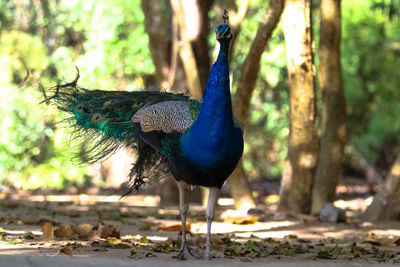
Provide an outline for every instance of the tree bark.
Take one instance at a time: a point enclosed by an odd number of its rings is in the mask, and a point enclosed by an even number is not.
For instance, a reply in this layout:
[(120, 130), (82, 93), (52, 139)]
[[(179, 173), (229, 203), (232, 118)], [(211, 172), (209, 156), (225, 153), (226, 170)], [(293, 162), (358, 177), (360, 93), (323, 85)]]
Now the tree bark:
[(168, 88), (168, 79), (170, 68), (170, 56), (169, 35), (167, 27), (169, 23), (168, 12), (166, 12), (166, 3), (162, 1), (154, 0), (144, 0), (146, 1), (141, 1), (142, 9), (145, 15), (145, 25), (146, 31), (149, 36), (149, 40), (152, 58), (154, 63), (157, 83), (160, 88)]
[(288, 153), (281, 182), (280, 195), (278, 210), (282, 211), (298, 213), (309, 213), (311, 206), (311, 198), (313, 182), (318, 159), (317, 116), (315, 93), (315, 68), (313, 62), (312, 39), (311, 16), (311, 0), (286, 0), (285, 9), (283, 15), (283, 27), (287, 50), (288, 71), (290, 86), (290, 128), (288, 149)]
[[(208, 39), (210, 26), (210, 21), (208, 15), (214, 0), (196, 0), (196, 3), (199, 21), (199, 28), (198, 33), (194, 36), (197, 38), (191, 39), (191, 42), (196, 60), (201, 87), (202, 93), (204, 93), (207, 82), (210, 69), (210, 48), (208, 43)], [(187, 24), (194, 19), (188, 15), (186, 18), (186, 22)], [(186, 9), (186, 4), (185, 4), (183, 9)], [(185, 0), (184, 3), (187, 3)]]
[(198, 71), (196, 61), (193, 50), (191, 44), (189, 34), (186, 23), (184, 13), (182, 0), (171, 0), (171, 4), (173, 11), (173, 16), (176, 16), (178, 21), (180, 37), (179, 53), (185, 72), (189, 89), (192, 97), (196, 99), (202, 99), (202, 91)]
[[(233, 106), (235, 115), (244, 126), (248, 116), (250, 101), (257, 79), (260, 67), (260, 61), (266, 45), (278, 23), (283, 10), (284, 0), (272, 0), (270, 3), (265, 15), (259, 25), (256, 36), (252, 43), (248, 54), (241, 68), (241, 75), (238, 82), (238, 87), (233, 99)], [(246, 173), (243, 168), (242, 159), (228, 180), (230, 186), (232, 195), (235, 201), (235, 207), (239, 210), (246, 210), (255, 206), (255, 201), (253, 197)]]
[[(203, 92), (207, 81), (210, 63), (208, 39), (209, 25), (208, 13), (214, 0), (190, 0), (186, 1), (174, 0), (179, 2), (178, 12), (172, 12), (170, 1), (142, 0), (142, 7), (145, 17), (146, 30), (149, 36), (151, 52), (156, 71), (156, 78), (158, 87), (174, 93), (183, 93), (182, 89), (190, 87), (190, 81), (194, 79), (197, 86), (195, 98), (201, 98)], [(177, 191), (177, 187), (175, 182), (171, 175), (161, 181), (159, 194), (161, 199), (161, 203), (165, 205), (173, 204), (177, 204), (179, 200), (177, 194), (172, 193)], [(186, 71), (182, 59), (182, 46), (180, 47), (179, 34), (185, 41), (184, 48), (189, 51), (190, 55), (189, 66), (186, 62)], [(198, 73), (193, 77), (192, 73)]]
[(365, 211), (362, 216), (363, 219), (371, 221), (388, 220), (400, 220), (400, 154), (392, 166), (389, 174), (385, 182), (375, 196), (372, 202)]
[(248, 114), (250, 101), (257, 79), (260, 67), (261, 57), (266, 45), (278, 23), (284, 7), (284, 0), (271, 0), (268, 8), (262, 20), (260, 21), (257, 33), (250, 47), (249, 52), (241, 68), (241, 75), (238, 82), (237, 90), (233, 99), (233, 105), (236, 116), (242, 124), (245, 124)]
[(229, 22), (227, 22), (230, 26), (232, 34), (228, 56), (228, 62), (231, 62), (232, 57), (236, 42), (238, 36), (240, 32), (241, 26), (242, 23), (245, 18), (246, 15), (250, 4), (250, 0), (246, 0), (240, 1), (240, 6), (238, 7), (236, 6), (236, 2), (233, 0), (228, 0), (227, 3), (227, 9), (229, 17)]
[(331, 203), (335, 200), (336, 192), (336, 187), (342, 172), (344, 157), (344, 149), (346, 142), (347, 125), (346, 104), (343, 88), (340, 58), (341, 20), (341, 0), (322, 0), (320, 4), (320, 35), (319, 58), (319, 80), (322, 97), (322, 130), (320, 154), (314, 185), (312, 197), (312, 214), (318, 214), (324, 207), (326, 203)]

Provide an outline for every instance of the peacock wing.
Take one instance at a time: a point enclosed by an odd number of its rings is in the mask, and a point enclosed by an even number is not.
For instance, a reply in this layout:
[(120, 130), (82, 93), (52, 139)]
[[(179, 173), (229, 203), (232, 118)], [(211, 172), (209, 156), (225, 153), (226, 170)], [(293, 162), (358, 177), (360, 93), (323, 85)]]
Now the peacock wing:
[(134, 123), (138, 123), (140, 125), (141, 131), (145, 132), (160, 131), (164, 133), (170, 133), (175, 132), (182, 133), (192, 126), (194, 119), (193, 113), (197, 113), (194, 108), (189, 101), (164, 101), (151, 105), (145, 106), (141, 108), (133, 115), (131, 119)]

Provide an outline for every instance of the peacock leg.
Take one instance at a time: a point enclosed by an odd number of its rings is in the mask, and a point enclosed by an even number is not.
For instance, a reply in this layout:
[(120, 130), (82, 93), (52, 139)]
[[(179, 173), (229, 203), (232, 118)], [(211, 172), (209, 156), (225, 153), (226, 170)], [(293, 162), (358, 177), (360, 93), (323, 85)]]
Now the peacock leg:
[(173, 258), (181, 259), (185, 259), (188, 255), (198, 258), (199, 256), (191, 250), (188, 248), (186, 240), (186, 217), (189, 206), (188, 203), (188, 199), (190, 188), (190, 187), (187, 183), (183, 181), (179, 181), (178, 183), (180, 202), (180, 210), (182, 226), (182, 240), (180, 248), (178, 255)]
[(207, 228), (207, 229), (206, 250), (204, 255), (203, 260), (210, 260), (212, 259), (211, 248), (211, 224), (214, 217), (214, 212), (217, 200), (219, 189), (215, 187), (213, 187), (209, 189), (209, 195), (206, 212)]

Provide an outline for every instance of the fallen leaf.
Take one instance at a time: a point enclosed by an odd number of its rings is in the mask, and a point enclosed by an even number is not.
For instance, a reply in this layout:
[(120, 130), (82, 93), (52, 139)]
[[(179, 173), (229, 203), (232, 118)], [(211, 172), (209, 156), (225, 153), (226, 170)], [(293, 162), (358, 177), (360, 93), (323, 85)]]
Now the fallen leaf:
[(65, 247), (61, 249), (60, 252), (65, 254), (69, 256), (72, 256), (72, 248), (70, 247)]
[(131, 243), (127, 242), (121, 242), (117, 244), (116, 244), (114, 248), (122, 249), (126, 249), (131, 248), (133, 247)]
[(99, 248), (95, 247), (80, 247), (76, 248), (77, 251), (86, 252), (90, 252), (95, 251)]
[(143, 259), (144, 257), (144, 255), (135, 251), (131, 251), (131, 255), (127, 257), (134, 259)]
[(257, 222), (258, 221), (258, 217), (256, 216), (243, 216), (241, 217), (228, 217), (224, 219), (224, 223), (232, 224), (245, 225), (253, 224)]
[(47, 240), (52, 239), (54, 235), (52, 227), (52, 223), (50, 222), (46, 222), (42, 227), (43, 238)]
[(70, 225), (63, 225), (56, 229), (54, 230), (54, 234), (56, 238), (69, 238), (73, 236), (74, 234), (74, 230), (72, 226)]
[(118, 239), (114, 237), (107, 237), (106, 240), (107, 242), (112, 244), (116, 244), (120, 242), (119, 239)]
[(322, 251), (317, 252), (317, 258), (322, 259), (335, 259), (338, 257), (336, 256), (335, 256), (331, 253), (330, 252), (325, 250), (320, 250)]
[(73, 230), (79, 237), (80, 238), (88, 238), (94, 232), (91, 232), (93, 228), (93, 226), (89, 224), (82, 224), (78, 225), (73, 225), (71, 226)]
[(156, 255), (155, 254), (151, 252), (147, 252), (145, 255), (145, 257), (156, 257)]
[[(157, 230), (159, 232), (164, 232), (162, 231), (169, 232), (175, 231), (177, 232), (181, 232), (182, 230), (182, 225), (180, 224), (174, 224), (174, 225), (163, 227), (158, 227)], [(191, 224), (192, 223), (188, 222), (186, 224), (186, 231), (189, 232), (191, 231)]]
[(4, 230), (1, 226), (0, 229), (0, 233), (1, 233), (5, 232), (5, 228)]
[(98, 237), (99, 235), (101, 239), (102, 238), (113, 237), (120, 238), (120, 231), (116, 229), (113, 225), (100, 225), (97, 231)]
[(102, 240), (97, 240), (99, 241), (94, 241), (90, 244), (92, 247), (103, 248), (109, 248), (113, 247), (113, 244), (110, 243)]
[(26, 239), (34, 239), (34, 234), (33, 236), (32, 232), (28, 232), (24, 234), (23, 238)]
[(389, 237), (382, 237), (384, 238), (380, 238), (375, 241), (377, 241), (383, 246), (396, 246), (396, 244), (397, 240), (393, 238)]

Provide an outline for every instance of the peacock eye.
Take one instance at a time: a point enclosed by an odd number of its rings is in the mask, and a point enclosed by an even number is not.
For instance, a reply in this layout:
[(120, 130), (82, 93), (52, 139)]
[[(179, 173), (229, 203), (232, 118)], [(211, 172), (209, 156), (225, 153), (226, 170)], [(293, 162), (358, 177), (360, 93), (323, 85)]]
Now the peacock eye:
[(101, 115), (99, 114), (94, 114), (92, 117), (91, 121), (93, 122), (91, 123), (94, 123), (100, 120), (101, 119)]
[(77, 110), (83, 110), (84, 106), (83, 104), (78, 104), (76, 107)]

